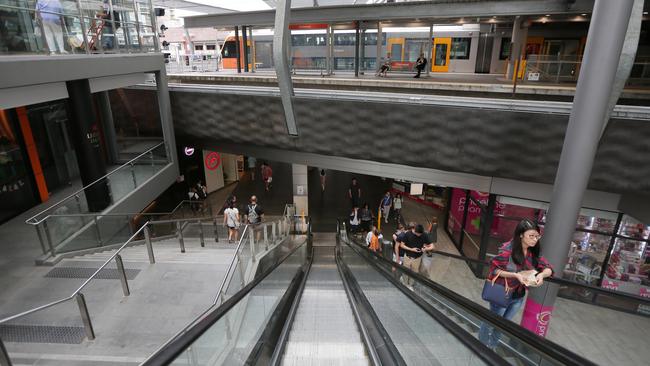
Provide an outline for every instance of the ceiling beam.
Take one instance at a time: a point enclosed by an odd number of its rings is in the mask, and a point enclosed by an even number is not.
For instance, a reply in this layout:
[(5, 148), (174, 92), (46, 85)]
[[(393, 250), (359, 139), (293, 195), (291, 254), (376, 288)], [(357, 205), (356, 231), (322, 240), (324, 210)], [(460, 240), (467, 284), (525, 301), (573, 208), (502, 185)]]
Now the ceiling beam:
[[(387, 21), (391, 20), (424, 19), (436, 19), (462, 17), (512, 16), (521, 15), (577, 13), (590, 13), (593, 8), (594, 0), (548, 0), (544, 1), (526, 0), (496, 0), (465, 2), (443, 1), (437, 1), (352, 5), (299, 8), (291, 9), (290, 17), (293, 24), (305, 23), (346, 22), (361, 20), (374, 21), (378, 20)], [(202, 27), (228, 27), (238, 25), (273, 26), (275, 18), (275, 10), (203, 15), (184, 18), (185, 27), (191, 28)]]

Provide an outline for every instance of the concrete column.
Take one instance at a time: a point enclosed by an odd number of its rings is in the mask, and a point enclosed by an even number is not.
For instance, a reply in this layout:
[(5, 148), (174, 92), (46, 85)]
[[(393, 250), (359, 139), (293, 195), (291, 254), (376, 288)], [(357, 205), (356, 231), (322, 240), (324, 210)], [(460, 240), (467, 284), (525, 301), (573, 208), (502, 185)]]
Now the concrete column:
[(104, 134), (107, 151), (111, 161), (113, 164), (117, 163), (119, 159), (118, 155), (119, 151), (117, 144), (117, 140), (112, 112), (111, 108), (109, 95), (108, 91), (103, 91), (98, 93), (98, 106), (100, 110), (100, 114), (102, 119), (102, 129)]
[(333, 72), (333, 42), (332, 29), (331, 24), (328, 24), (326, 36), (327, 48), (327, 56), (326, 60), (327, 66), (327, 72), (330, 76)]
[(178, 159), (176, 155), (177, 150), (176, 147), (175, 134), (173, 124), (170, 97), (167, 82), (166, 67), (163, 65), (159, 71), (155, 72), (155, 77), (156, 83), (158, 104), (163, 136), (165, 142), (166, 154), (169, 161), (173, 163), (176, 169), (176, 174), (179, 175), (179, 168)]
[(304, 214), (306, 217), (308, 214), (308, 171), (306, 165), (296, 164), (292, 164), (293, 190), (293, 201), (296, 207), (296, 213), (300, 215)]
[(429, 25), (429, 30), (428, 45), (425, 51), (425, 57), (427, 58), (426, 73), (427, 76), (430, 76), (430, 73), (433, 61), (432, 55), (433, 35), (433, 24)]
[(360, 35), (360, 46), (359, 44), (360, 49), (359, 72), (362, 75), (364, 75), (364, 71), (365, 67), (364, 68), (365, 60), (365, 42), (366, 30), (362, 28)]
[[(587, 187), (606, 114), (611, 93), (611, 87), (614, 82), (634, 0), (623, 0), (617, 1), (597, 0), (594, 6), (583, 61), (555, 181), (541, 248), (542, 253), (554, 267), (556, 276), (561, 277), (566, 264), (571, 242), (585, 191)], [(521, 325), (541, 336), (546, 336), (558, 289), (557, 285), (546, 284), (539, 288), (532, 289), (526, 303), (522, 318)]]
[(512, 80), (515, 70), (515, 62), (520, 59), (522, 54), (525, 49), (526, 41), (527, 40), (528, 24), (523, 16), (516, 16), (513, 26), (511, 42), (510, 58), (509, 59), (507, 69), (507, 79)]
[(290, 38), (290, 32), (289, 28), (290, 20), (291, 0), (287, 0), (278, 3), (276, 9), (273, 42), (273, 55), (275, 66), (276, 74), (285, 116), (285, 120), (288, 134), (294, 136), (298, 135), (293, 106), (293, 98), (295, 95), (292, 83), (288, 58)]
[(359, 60), (360, 50), (360, 33), (359, 22), (357, 21), (355, 32), (355, 46), (354, 65), (354, 69), (355, 77), (359, 77), (360, 58)]
[(250, 63), (251, 61), (251, 72), (254, 73), (256, 68), (255, 64), (256, 60), (255, 55), (255, 43), (253, 37), (253, 30), (252, 32), (253, 27), (249, 26), (248, 28), (249, 36), (248, 38), (250, 42), (251, 46), (250, 48), (251, 58)]
[(106, 178), (90, 186), (88, 185), (105, 176), (107, 172), (100, 144), (100, 127), (93, 108), (94, 104), (88, 79), (67, 81), (67, 88), (69, 96), (69, 104), (72, 117), (70, 121), (73, 127), (71, 137), (75, 148), (82, 184), (85, 188), (84, 191), (89, 211), (94, 212), (102, 211), (112, 203)]

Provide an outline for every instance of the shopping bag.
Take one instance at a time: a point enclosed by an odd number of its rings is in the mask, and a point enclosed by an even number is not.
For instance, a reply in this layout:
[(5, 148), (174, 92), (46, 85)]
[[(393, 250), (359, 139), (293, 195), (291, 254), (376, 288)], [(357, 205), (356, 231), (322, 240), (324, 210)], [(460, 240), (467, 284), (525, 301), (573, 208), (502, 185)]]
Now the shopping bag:
[(491, 303), (499, 306), (504, 307), (508, 306), (511, 300), (512, 296), (512, 292), (509, 288), (507, 284), (507, 279), (504, 278), (505, 285), (498, 284), (496, 281), (502, 271), (498, 271), (496, 275), (492, 281), (486, 279), (482, 292), (482, 299)]

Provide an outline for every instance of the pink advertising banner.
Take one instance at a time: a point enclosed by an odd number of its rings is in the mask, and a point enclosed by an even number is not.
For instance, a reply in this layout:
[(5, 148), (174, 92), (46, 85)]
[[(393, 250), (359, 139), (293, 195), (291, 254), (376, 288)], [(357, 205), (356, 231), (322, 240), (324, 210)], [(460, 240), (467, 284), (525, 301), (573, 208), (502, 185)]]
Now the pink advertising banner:
[(525, 305), (520, 325), (540, 336), (545, 337), (548, 330), (550, 321), (554, 307), (550, 306), (545, 306), (536, 302), (530, 298), (528, 298)]

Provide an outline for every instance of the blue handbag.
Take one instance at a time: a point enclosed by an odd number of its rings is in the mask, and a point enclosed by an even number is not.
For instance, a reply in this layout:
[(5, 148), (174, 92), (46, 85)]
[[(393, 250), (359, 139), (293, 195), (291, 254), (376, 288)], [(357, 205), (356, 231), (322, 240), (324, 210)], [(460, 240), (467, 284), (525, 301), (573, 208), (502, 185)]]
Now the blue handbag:
[(507, 284), (507, 280), (504, 278), (505, 285), (495, 283), (501, 272), (500, 270), (499, 270), (495, 276), (492, 281), (486, 279), (482, 292), (482, 299), (500, 307), (506, 307), (510, 304), (512, 297), (513, 291), (509, 288)]

